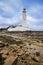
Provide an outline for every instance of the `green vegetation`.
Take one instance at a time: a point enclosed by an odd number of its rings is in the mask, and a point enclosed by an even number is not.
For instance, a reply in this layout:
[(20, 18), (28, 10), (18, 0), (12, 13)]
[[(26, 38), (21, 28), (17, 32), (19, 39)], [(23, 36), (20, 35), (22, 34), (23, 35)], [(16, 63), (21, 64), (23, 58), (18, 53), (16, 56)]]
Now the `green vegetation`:
[(43, 43), (38, 42), (40, 43), (37, 42), (33, 43), (33, 44), (37, 46), (43, 47)]
[(14, 44), (16, 44), (19, 45), (24, 43), (20, 40), (16, 39), (16, 40), (12, 37), (11, 36), (1, 35), (0, 37), (1, 43), (2, 41), (5, 45), (5, 43)]

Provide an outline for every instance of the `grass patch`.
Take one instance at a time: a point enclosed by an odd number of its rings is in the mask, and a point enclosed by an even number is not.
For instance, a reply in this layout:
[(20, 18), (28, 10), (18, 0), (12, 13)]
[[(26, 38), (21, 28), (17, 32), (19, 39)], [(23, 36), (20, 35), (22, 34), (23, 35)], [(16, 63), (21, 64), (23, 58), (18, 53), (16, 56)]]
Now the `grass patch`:
[(36, 42), (34, 43), (33, 44), (37, 46), (43, 47), (43, 43), (39, 42), (40, 43)]
[(36, 41), (32, 40), (34, 41), (30, 40), (29, 39), (28, 44), (32, 44), (38, 46), (43, 47), (43, 43), (39, 41)]

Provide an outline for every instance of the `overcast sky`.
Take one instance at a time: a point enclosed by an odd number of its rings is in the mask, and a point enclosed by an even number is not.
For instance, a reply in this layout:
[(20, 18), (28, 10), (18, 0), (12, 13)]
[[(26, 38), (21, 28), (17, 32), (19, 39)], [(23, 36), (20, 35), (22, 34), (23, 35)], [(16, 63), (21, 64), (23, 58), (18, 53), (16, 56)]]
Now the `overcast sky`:
[(41, 30), (39, 31), (43, 30), (43, 0), (0, 0), (0, 27), (5, 27), (11, 25), (16, 25), (21, 24), (22, 20), (22, 9), (25, 8), (26, 8), (27, 12), (27, 24), (26, 25), (32, 30)]

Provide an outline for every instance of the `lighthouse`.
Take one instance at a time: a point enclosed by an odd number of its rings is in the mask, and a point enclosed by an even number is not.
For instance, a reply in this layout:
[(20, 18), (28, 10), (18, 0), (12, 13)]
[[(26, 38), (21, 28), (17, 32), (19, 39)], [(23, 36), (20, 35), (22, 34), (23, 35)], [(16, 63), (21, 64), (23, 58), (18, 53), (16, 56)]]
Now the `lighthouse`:
[(14, 26), (16, 27), (12, 26), (14, 27), (10, 26), (10, 28), (8, 28), (8, 31), (29, 31), (29, 29), (26, 25), (27, 21), (26, 18), (27, 20), (26, 13), (26, 8), (23, 8), (22, 13), (22, 25)]
[(22, 26), (25, 27), (26, 27), (26, 8), (23, 8), (22, 15)]

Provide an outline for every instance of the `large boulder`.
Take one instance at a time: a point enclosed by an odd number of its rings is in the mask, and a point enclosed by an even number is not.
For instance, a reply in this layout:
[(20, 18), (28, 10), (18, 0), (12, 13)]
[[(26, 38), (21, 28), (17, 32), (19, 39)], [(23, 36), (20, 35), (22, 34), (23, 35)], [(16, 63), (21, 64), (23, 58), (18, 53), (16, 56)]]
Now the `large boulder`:
[(5, 46), (4, 42), (2, 41), (0, 41), (0, 48)]
[(4, 65), (16, 65), (17, 63), (17, 58), (19, 57), (15, 56), (9, 56), (5, 61)]
[(33, 59), (32, 60), (36, 62), (40, 62), (40, 57), (35, 56), (31, 58)]

